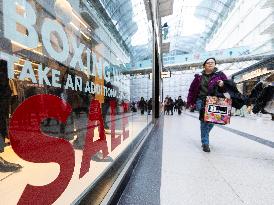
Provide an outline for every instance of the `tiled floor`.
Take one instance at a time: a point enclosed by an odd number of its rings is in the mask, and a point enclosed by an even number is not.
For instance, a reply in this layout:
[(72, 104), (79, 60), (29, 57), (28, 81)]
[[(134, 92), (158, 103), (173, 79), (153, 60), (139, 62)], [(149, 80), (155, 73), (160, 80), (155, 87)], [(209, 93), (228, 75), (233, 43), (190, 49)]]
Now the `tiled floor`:
[[(274, 149), (270, 147), (246, 137), (244, 133), (272, 142), (274, 142), (274, 122), (269, 120), (233, 117), (230, 125), (226, 126), (234, 130), (239, 130), (243, 135), (236, 134), (222, 127), (215, 127), (210, 135), (211, 153), (206, 153), (201, 150), (200, 137), (199, 122), (197, 118), (197, 113), (191, 113), (187, 112), (182, 115), (165, 116), (163, 126), (158, 133), (162, 133), (162, 146), (159, 142), (161, 135), (154, 135), (144, 152), (134, 173), (120, 200), (120, 204), (138, 204), (187, 205), (219, 205), (223, 204), (234, 205), (242, 204), (261, 205), (274, 205)], [(153, 182), (148, 178), (153, 179), (157, 182), (160, 179), (158, 183)]]

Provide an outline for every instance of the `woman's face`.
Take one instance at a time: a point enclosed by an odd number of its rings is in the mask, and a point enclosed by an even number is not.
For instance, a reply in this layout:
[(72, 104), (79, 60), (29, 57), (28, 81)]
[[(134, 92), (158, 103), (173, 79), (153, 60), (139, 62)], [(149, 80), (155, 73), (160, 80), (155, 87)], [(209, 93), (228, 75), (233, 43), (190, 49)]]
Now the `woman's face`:
[(204, 67), (206, 73), (212, 73), (216, 65), (214, 60), (212, 59), (208, 59), (205, 64)]

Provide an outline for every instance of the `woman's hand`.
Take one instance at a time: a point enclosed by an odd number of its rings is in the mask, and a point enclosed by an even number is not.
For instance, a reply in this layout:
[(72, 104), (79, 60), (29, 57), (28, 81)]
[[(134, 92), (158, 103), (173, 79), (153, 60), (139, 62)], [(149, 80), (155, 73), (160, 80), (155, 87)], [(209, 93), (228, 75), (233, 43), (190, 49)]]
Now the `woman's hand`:
[(218, 81), (218, 86), (221, 87), (225, 86), (224, 85), (224, 82), (221, 80)]

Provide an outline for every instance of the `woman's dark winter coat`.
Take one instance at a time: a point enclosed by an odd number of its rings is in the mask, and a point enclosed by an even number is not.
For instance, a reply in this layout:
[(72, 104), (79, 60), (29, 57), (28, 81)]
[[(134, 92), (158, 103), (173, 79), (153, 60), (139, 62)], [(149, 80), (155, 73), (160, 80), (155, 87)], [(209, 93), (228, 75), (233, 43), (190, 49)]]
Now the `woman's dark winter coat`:
[[(240, 93), (237, 88), (235, 83), (231, 80), (228, 80), (226, 76), (223, 72), (218, 72), (218, 71), (213, 74), (213, 75), (210, 80), (208, 86), (208, 95), (210, 96), (225, 97), (223, 93), (227, 92), (232, 100), (232, 107), (239, 109), (243, 106), (248, 104), (248, 97), (245, 96)], [(199, 94), (202, 77), (202, 75), (196, 74), (194, 79), (190, 87), (188, 96), (187, 101), (187, 105), (192, 107), (194, 106), (196, 101)], [(221, 80), (225, 83), (224, 84), (223, 88), (218, 87), (218, 81)]]
[[(200, 87), (202, 79), (202, 74), (196, 74), (194, 79), (191, 84), (188, 95), (187, 100), (187, 106), (194, 107), (195, 104), (200, 91)], [(222, 72), (220, 71), (218, 71), (214, 73), (209, 81), (208, 86), (208, 94), (210, 95), (213, 91), (216, 85), (218, 85), (218, 81), (223, 80), (221, 81), (227, 80), (227, 79), (226, 75)]]

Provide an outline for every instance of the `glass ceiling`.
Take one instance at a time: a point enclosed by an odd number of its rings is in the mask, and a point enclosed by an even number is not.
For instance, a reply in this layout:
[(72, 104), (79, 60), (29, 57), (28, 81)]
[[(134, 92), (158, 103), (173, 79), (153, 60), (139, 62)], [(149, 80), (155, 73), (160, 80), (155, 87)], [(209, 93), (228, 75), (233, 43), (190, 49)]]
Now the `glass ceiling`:
[(119, 32), (127, 45), (131, 50), (133, 46), (139, 46), (149, 44), (151, 37), (151, 28), (148, 21), (144, 3), (143, 0), (99, 0), (104, 7), (111, 19), (116, 28)]
[(170, 52), (179, 51), (181, 53), (189, 53), (205, 51), (205, 45), (208, 40), (212, 37), (212, 35), (225, 19), (237, 0), (174, 0), (173, 15), (162, 18), (162, 25), (167, 22), (169, 32), (167, 40), (170, 42)]
[[(174, 0), (173, 9), (173, 14), (162, 18), (162, 24), (163, 26), (166, 22), (168, 26), (168, 35), (166, 41), (170, 42), (170, 54), (176, 54), (191, 53), (204, 51), (206, 43), (220, 26), (231, 10), (237, 0)], [(132, 52), (135, 61), (146, 59), (151, 55), (151, 45), (152, 29), (148, 21), (145, 6), (143, 0), (99, 0), (107, 12), (116, 28), (122, 36), (123, 40)]]

